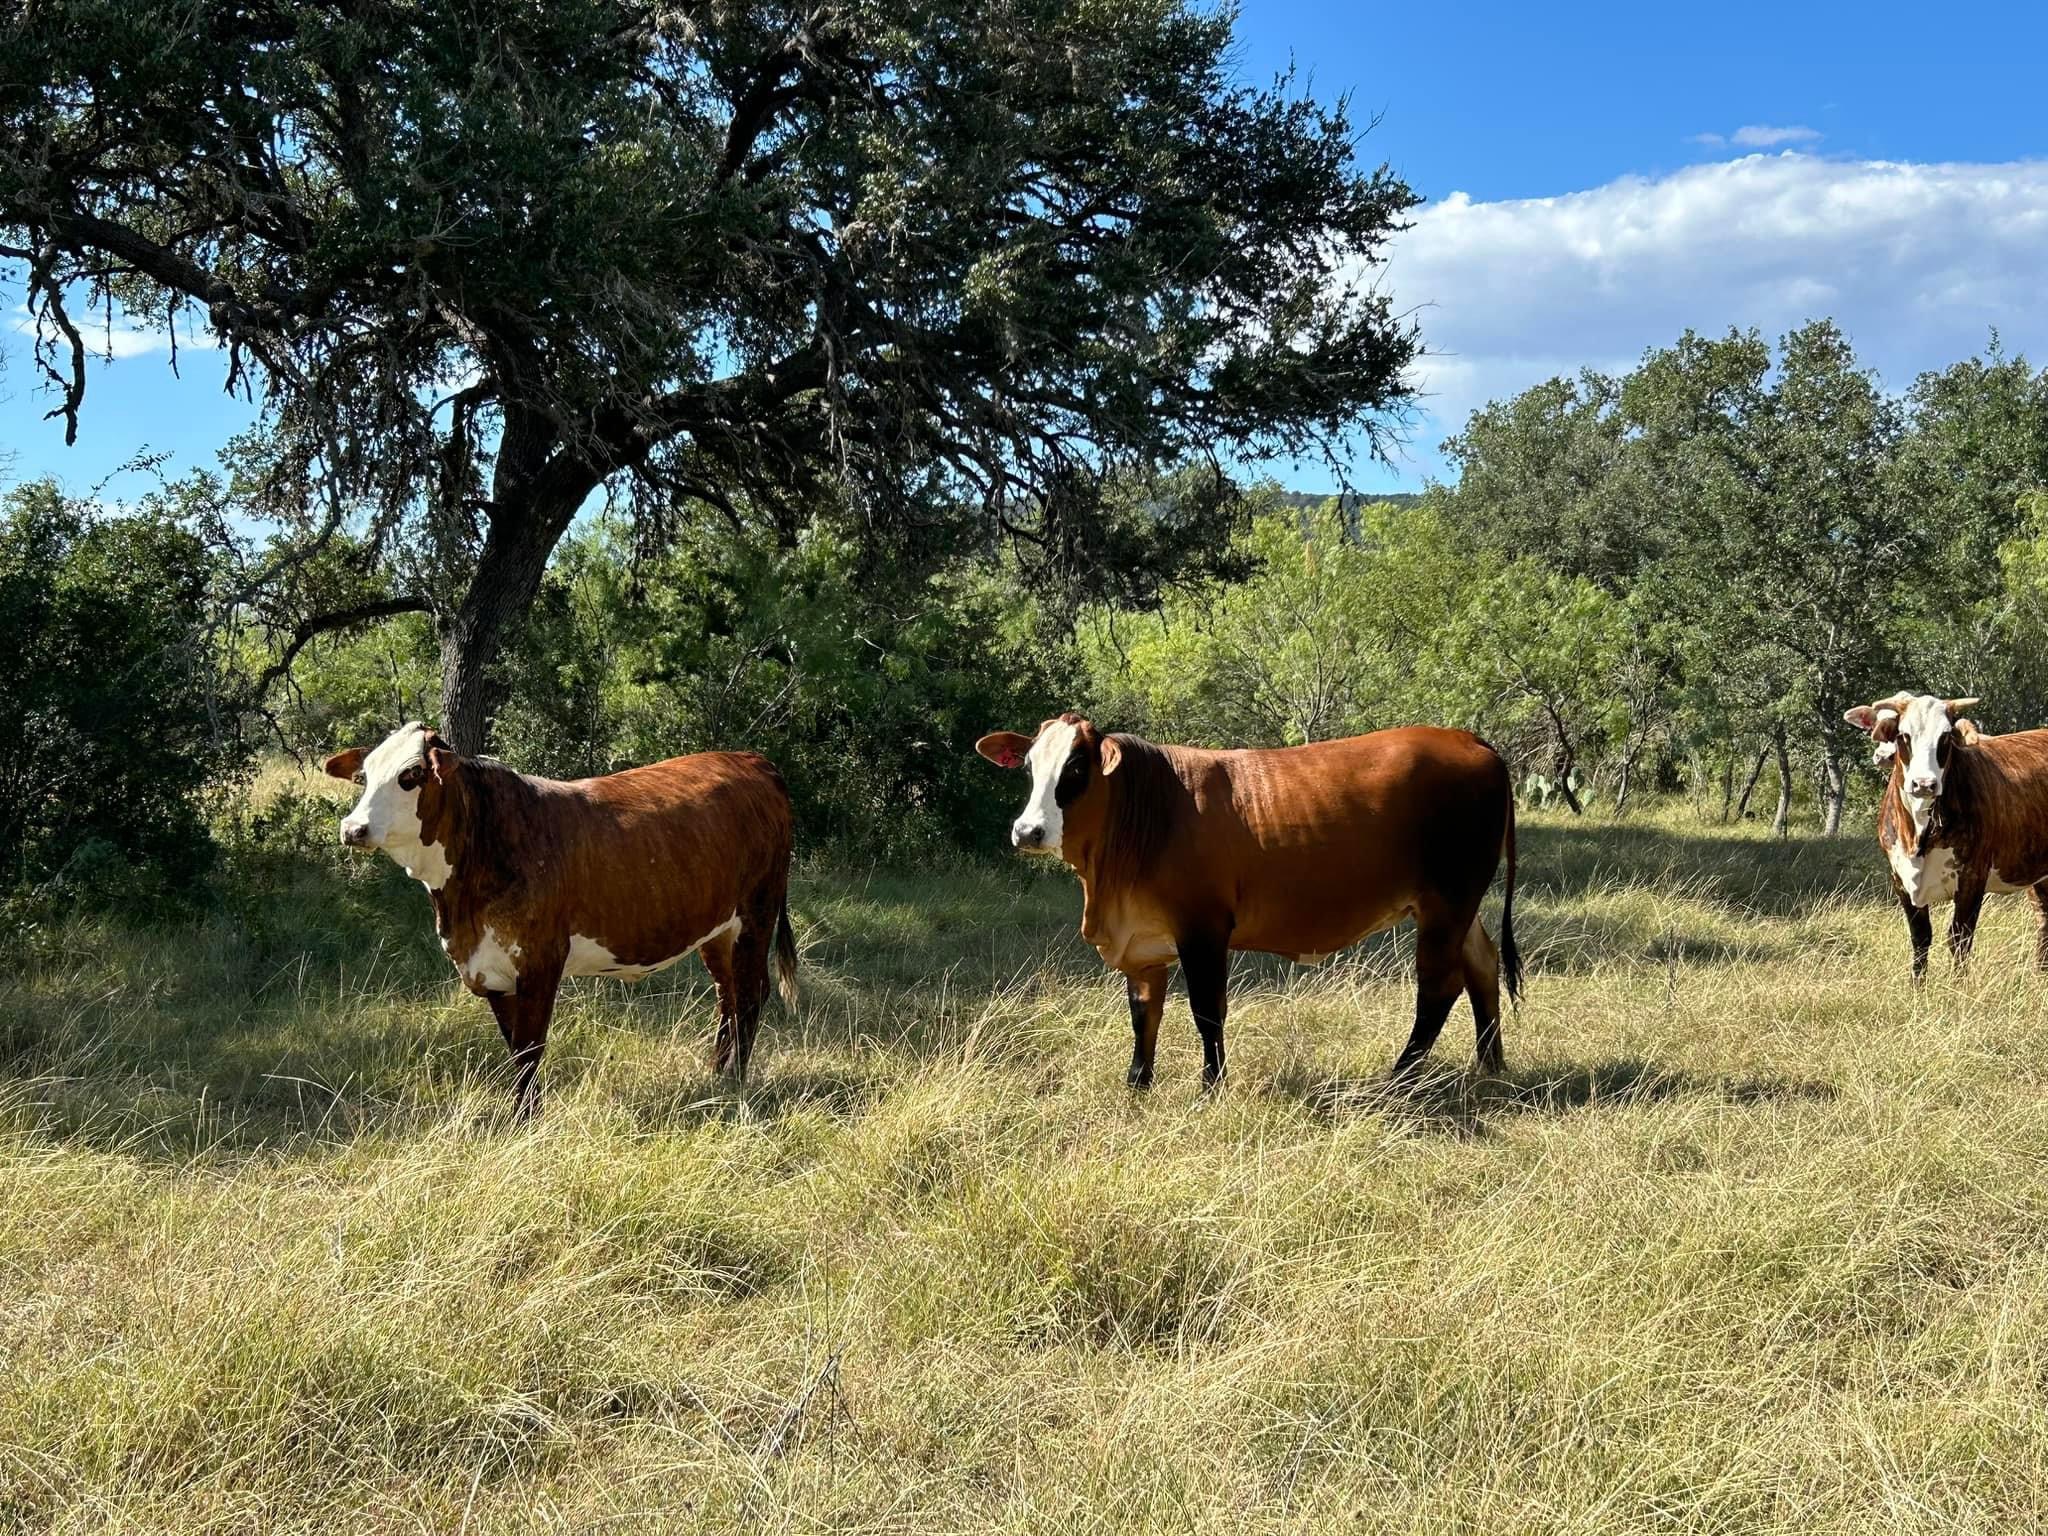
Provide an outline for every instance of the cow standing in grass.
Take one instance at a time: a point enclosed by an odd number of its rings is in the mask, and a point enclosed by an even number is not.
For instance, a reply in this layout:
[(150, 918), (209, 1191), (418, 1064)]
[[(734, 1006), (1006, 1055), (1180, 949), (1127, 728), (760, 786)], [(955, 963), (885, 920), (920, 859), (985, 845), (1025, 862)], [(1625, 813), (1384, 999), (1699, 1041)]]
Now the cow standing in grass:
[[(1394, 1068), (1396, 1076), (1414, 1072), (1433, 1045), (1461, 990), (1471, 998), (1482, 1069), (1501, 1068), (1500, 996), (1503, 973), (1511, 997), (1518, 996), (1522, 970), (1513, 932), (1515, 825), (1509, 770), (1489, 744), (1466, 732), (1418, 726), (1281, 750), (1218, 751), (1155, 745), (1130, 735), (1100, 735), (1090, 721), (1070, 712), (1043, 723), (1035, 737), (1004, 731), (983, 737), (976, 749), (997, 766), (1029, 768), (1030, 798), (1011, 829), (1017, 848), (1056, 853), (1079, 874), (1085, 894), (1081, 933), (1127, 981), (1135, 1041), (1128, 1082), (1149, 1087), (1169, 965), (1180, 965), (1203, 1046), (1205, 1087), (1223, 1076), (1228, 952), (1246, 949), (1312, 963), (1411, 916), (1417, 924), (1417, 1002), (1412, 1033)], [(1504, 854), (1506, 869), (1501, 948), (1497, 951), (1478, 910)]]
[(1953, 902), (1948, 945), (1956, 968), (1967, 963), (1983, 901), (1991, 893), (2027, 892), (2037, 920), (2037, 965), (2048, 970), (2048, 729), (1986, 736), (1960, 715), (1976, 698), (1951, 699), (1903, 693), (1846, 711), (1845, 721), (1873, 737), (1879, 762), (1890, 759), (1890, 774), (1879, 806), (1877, 836), (1911, 936), (1913, 977), (1923, 978), (1932, 941), (1931, 908)]
[(341, 823), (341, 841), (352, 849), (383, 849), (430, 892), (440, 940), (467, 988), (489, 1002), (514, 1062), (516, 1104), (527, 1115), (537, 1107), (536, 1075), (560, 981), (565, 976), (640, 977), (698, 952), (719, 993), (716, 1069), (743, 1077), (769, 984), (770, 950), (774, 949), (784, 1001), (794, 1007), (796, 956), (786, 902), (792, 846), (792, 809), (781, 775), (767, 759), (748, 753), (701, 753), (593, 779), (562, 782), (523, 775), (489, 758), (461, 758), (434, 732), (412, 722), (372, 750), (350, 749), (325, 760), (327, 774), (363, 785), (361, 800)]

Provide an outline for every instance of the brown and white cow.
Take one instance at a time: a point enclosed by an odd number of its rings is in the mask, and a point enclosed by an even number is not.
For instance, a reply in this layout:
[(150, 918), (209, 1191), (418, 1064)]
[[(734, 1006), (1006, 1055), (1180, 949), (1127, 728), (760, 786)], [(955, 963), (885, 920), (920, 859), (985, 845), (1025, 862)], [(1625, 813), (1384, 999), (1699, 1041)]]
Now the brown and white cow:
[[(1102, 735), (1082, 716), (1068, 713), (1042, 723), (1035, 737), (996, 731), (977, 742), (979, 754), (1002, 767), (1028, 766), (1032, 787), (1011, 832), (1016, 848), (1057, 853), (1079, 876), (1085, 893), (1081, 933), (1126, 978), (1135, 1043), (1127, 1081), (1136, 1088), (1150, 1085), (1169, 965), (1180, 965), (1203, 1046), (1205, 1088), (1223, 1077), (1228, 951), (1258, 951), (1312, 963), (1411, 916), (1416, 921), (1418, 986), (1414, 1028), (1393, 1069), (1397, 1076), (1414, 1071), (1433, 1045), (1461, 989), (1471, 998), (1482, 1069), (1499, 1070), (1502, 963), (1510, 997), (1518, 997), (1522, 970), (1513, 932), (1515, 827), (1509, 770), (1491, 746), (1467, 732), (1416, 726), (1286, 749), (1221, 751), (1156, 745), (1129, 735)], [(1480, 904), (1504, 855), (1507, 868), (1500, 951), (1479, 919)]]
[(1931, 907), (1954, 903), (1948, 946), (1958, 968), (1967, 961), (1985, 894), (2028, 891), (2038, 923), (2037, 964), (2048, 970), (2048, 729), (1987, 736), (1958, 713), (1979, 701), (1903, 693), (1846, 711), (1846, 722), (1872, 735), (1879, 761), (1890, 758), (1890, 775), (1879, 805), (1877, 835), (1912, 936), (1914, 978), (1923, 977), (1932, 940)]
[(326, 773), (363, 784), (362, 798), (341, 824), (341, 841), (351, 849), (382, 849), (428, 889), (441, 942), (467, 988), (489, 1002), (516, 1068), (515, 1101), (523, 1114), (538, 1106), (535, 1079), (560, 981), (566, 976), (640, 977), (699, 952), (719, 992), (716, 1069), (743, 1077), (768, 989), (770, 949), (774, 948), (784, 1001), (794, 1007), (796, 956), (786, 901), (792, 846), (792, 808), (781, 774), (767, 759), (750, 753), (707, 753), (567, 783), (523, 775), (492, 759), (459, 757), (437, 733), (410, 722), (372, 750), (350, 749), (325, 760)]

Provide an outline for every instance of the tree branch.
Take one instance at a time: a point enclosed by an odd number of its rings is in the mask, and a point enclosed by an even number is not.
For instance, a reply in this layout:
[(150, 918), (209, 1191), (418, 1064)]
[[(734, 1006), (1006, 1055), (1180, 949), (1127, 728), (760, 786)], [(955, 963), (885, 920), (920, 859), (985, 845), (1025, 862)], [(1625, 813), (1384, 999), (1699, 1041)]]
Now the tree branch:
[(260, 698), (280, 678), (288, 675), (295, 659), (305, 646), (320, 635), (374, 620), (410, 612), (432, 612), (432, 605), (424, 595), (407, 594), (378, 600), (306, 619), (295, 625), (283, 654), (259, 675), (253, 692)]

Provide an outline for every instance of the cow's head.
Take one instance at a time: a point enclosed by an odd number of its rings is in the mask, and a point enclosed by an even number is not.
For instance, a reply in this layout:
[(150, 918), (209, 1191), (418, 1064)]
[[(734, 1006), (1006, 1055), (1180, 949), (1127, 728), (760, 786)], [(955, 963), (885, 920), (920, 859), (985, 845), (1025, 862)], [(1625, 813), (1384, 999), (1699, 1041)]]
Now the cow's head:
[(439, 735), (416, 721), (401, 727), (373, 749), (353, 748), (326, 758), (323, 767), (328, 775), (362, 784), (363, 792), (355, 807), (340, 823), (342, 844), (358, 849), (383, 849), (412, 868), (411, 856), (429, 840), (426, 827), (439, 822), (437, 800), (460, 765), (460, 759)]
[(1115, 772), (1122, 755), (1116, 739), (1102, 736), (1088, 720), (1070, 711), (1043, 723), (1034, 738), (1010, 731), (990, 733), (975, 744), (978, 754), (1004, 768), (1028, 767), (1032, 779), (1026, 803), (1011, 827), (1012, 845), (1023, 850), (1061, 852), (1065, 837), (1074, 824), (1098, 814), (1105, 778)]
[(1846, 711), (1845, 721), (1869, 734), (1876, 744), (1876, 761), (1896, 757), (1899, 788), (1917, 822), (1922, 824), (1941, 795), (1955, 747), (1974, 739), (1976, 732), (1970, 722), (1959, 718), (1961, 711), (1979, 702), (1977, 698), (1944, 699), (1930, 695), (1901, 694)]

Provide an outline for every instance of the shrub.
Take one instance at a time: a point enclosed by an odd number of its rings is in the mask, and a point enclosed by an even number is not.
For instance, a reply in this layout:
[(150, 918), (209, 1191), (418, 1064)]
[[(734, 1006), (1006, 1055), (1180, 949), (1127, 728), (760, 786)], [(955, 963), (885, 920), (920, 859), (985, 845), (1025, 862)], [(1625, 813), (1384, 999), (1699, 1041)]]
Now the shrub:
[(47, 481), (14, 489), (0, 505), (0, 630), (9, 637), (11, 654), (0, 674), (0, 847), (6, 859), (0, 888), (95, 903), (150, 895), (183, 885), (202, 870), (211, 853), (199, 801), (236, 755), (227, 737), (213, 728), (205, 636), (210, 556), (166, 504), (153, 502), (134, 513), (108, 517), (65, 498)]

